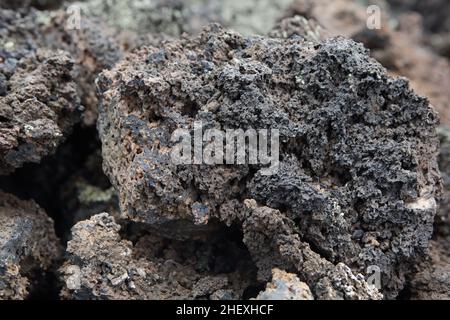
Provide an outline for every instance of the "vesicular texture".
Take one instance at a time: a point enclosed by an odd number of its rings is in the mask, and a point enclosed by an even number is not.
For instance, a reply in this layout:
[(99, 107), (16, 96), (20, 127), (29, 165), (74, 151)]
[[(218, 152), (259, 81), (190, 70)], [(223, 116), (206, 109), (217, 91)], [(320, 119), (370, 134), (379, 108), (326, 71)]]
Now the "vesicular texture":
[[(310, 43), (301, 39), (275, 39), (260, 37), (245, 37), (212, 24), (196, 37), (161, 43), (160, 48), (144, 47), (130, 54), (111, 71), (105, 71), (97, 80), (102, 96), (98, 126), (103, 145), (104, 169), (119, 194), (123, 218), (154, 225), (163, 225), (174, 221), (183, 222), (175, 232), (192, 232), (192, 225), (207, 225), (212, 219), (242, 224), (244, 239), (258, 265), (260, 279), (269, 280), (272, 267), (281, 265), (298, 272), (317, 298), (379, 298), (358, 273), (366, 274), (368, 268), (381, 271), (381, 290), (386, 298), (395, 297), (403, 287), (411, 265), (421, 258), (431, 236), (437, 196), (441, 189), (436, 160), (438, 141), (435, 129), (438, 122), (437, 114), (427, 101), (410, 90), (406, 79), (389, 77), (383, 67), (370, 57), (362, 45), (340, 37)], [(175, 165), (169, 155), (175, 144), (170, 137), (177, 128), (193, 131), (194, 121), (201, 121), (205, 129), (280, 129), (280, 165), (277, 174), (262, 175), (263, 165)], [(264, 218), (265, 210), (270, 210), (280, 225), (274, 229), (269, 215)], [(335, 277), (348, 281), (349, 285), (336, 286)], [(265, 249), (275, 256), (263, 262)], [(320, 273), (312, 274), (314, 266), (322, 266)], [(324, 291), (332, 283), (334, 293)], [(203, 141), (205, 147), (212, 141)]]

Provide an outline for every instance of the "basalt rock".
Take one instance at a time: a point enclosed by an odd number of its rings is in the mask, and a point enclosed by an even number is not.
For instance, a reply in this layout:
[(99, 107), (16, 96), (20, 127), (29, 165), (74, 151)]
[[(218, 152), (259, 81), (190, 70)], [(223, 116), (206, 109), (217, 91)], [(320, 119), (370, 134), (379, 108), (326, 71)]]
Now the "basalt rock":
[(54, 232), (52, 221), (34, 201), (22, 201), (9, 194), (0, 192), (0, 300), (9, 299), (25, 299), (38, 286), (43, 284), (36, 283), (39, 276), (52, 268), (55, 261), (60, 252), (59, 242)]
[(67, 260), (60, 270), (64, 286), (60, 296), (65, 299), (205, 299), (235, 299), (242, 298), (243, 291), (249, 284), (251, 268), (243, 262), (245, 258), (241, 255), (238, 259), (242, 265), (243, 274), (226, 266), (230, 264), (229, 258), (219, 263), (209, 260), (209, 256), (221, 257), (211, 252), (211, 245), (206, 243), (202, 245), (182, 242), (174, 244), (154, 235), (148, 235), (140, 238), (135, 246), (130, 241), (122, 239), (119, 233), (120, 227), (108, 213), (102, 213), (75, 225), (72, 230), (72, 240), (68, 241), (67, 252)]
[[(379, 294), (359, 274), (365, 275), (369, 267), (379, 267), (384, 298), (394, 298), (403, 287), (411, 266), (422, 258), (432, 233), (437, 198), (441, 188), (436, 160), (438, 144), (436, 129), (439, 118), (426, 99), (414, 94), (405, 78), (390, 78), (382, 66), (370, 57), (362, 45), (340, 37), (318, 42), (304, 41), (301, 37), (286, 39), (248, 37), (211, 25), (197, 37), (165, 42), (159, 47), (144, 47), (130, 54), (111, 71), (105, 71), (97, 80), (102, 96), (98, 126), (102, 143), (105, 172), (118, 192), (123, 218), (157, 227), (178, 221), (177, 231), (195, 235), (195, 227), (206, 228), (218, 219), (229, 225), (236, 223), (242, 226), (245, 242), (258, 266), (260, 280), (268, 281), (274, 267), (299, 274), (317, 298), (379, 298)], [(279, 168), (274, 174), (268, 175), (264, 164), (225, 165), (191, 164), (176, 165), (170, 156), (178, 142), (171, 139), (175, 129), (185, 129), (194, 136), (195, 123), (200, 121), (205, 129), (278, 129), (280, 137)], [(266, 223), (250, 222), (242, 212), (247, 212), (243, 203), (245, 198), (252, 199), (289, 225), (289, 238), (276, 228), (263, 237), (258, 228)], [(309, 270), (300, 265), (304, 259), (311, 261)], [(203, 151), (214, 142), (207, 138), (203, 143)], [(337, 282), (349, 284), (350, 289), (334, 286)], [(280, 245), (280, 239), (287, 244), (273, 251), (273, 245)]]
[(35, 12), (25, 13), (20, 11), (0, 10), (0, 32), (2, 36), (0, 42), (0, 174), (10, 173), (27, 162), (39, 162), (43, 156), (53, 153), (79, 117), (81, 109), (80, 104), (72, 74), (74, 63), (69, 54), (63, 51), (47, 49), (40, 40), (37, 18)]
[(95, 80), (98, 74), (105, 69), (110, 69), (122, 56), (122, 50), (116, 42), (113, 31), (104, 23), (100, 20), (93, 17), (89, 18), (82, 14), (78, 17), (74, 16), (76, 12), (60, 10), (47, 14), (46, 19), (41, 28), (41, 33), (44, 37), (45, 44), (50, 48), (57, 49), (62, 49), (70, 53), (75, 62), (73, 76), (77, 83), (77, 91), (85, 110), (83, 114), (83, 124), (90, 126), (95, 125), (97, 118), (97, 107), (98, 103), (95, 86)]
[(435, 241), (431, 241), (427, 259), (418, 266), (418, 271), (412, 278), (410, 282), (410, 298), (418, 300), (450, 300), (450, 252), (449, 237)]
[[(445, 59), (423, 44), (431, 37), (424, 33), (420, 14), (411, 12), (397, 15), (383, 2), (377, 2), (379, 10), (379, 26), (368, 28), (368, 22), (373, 21), (376, 13), (368, 11), (368, 6), (359, 1), (351, 0), (337, 0), (332, 2), (324, 0), (295, 0), (286, 12), (284, 17), (292, 17), (299, 15), (317, 22), (324, 30), (324, 36), (336, 36), (341, 35), (363, 43), (370, 51), (371, 55), (394, 75), (408, 77), (412, 88), (418, 93), (429, 98), (431, 103), (439, 111), (442, 123), (450, 123), (450, 90), (450, 63)], [(425, 6), (435, 6), (434, 1), (419, 1)], [(440, 9), (437, 14), (442, 15), (445, 9)], [(438, 4), (439, 9), (444, 6)]]

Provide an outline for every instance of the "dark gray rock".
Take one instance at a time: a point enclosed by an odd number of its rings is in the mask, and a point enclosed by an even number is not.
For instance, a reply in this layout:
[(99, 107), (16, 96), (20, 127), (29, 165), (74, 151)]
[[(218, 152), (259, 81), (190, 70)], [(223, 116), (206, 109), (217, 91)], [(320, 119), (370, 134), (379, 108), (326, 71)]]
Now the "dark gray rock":
[(34, 284), (35, 276), (50, 270), (61, 252), (58, 241), (53, 228), (53, 222), (39, 206), (32, 201), (22, 201), (9, 194), (0, 192), (0, 300), (11, 299), (25, 299), (32, 290), (35, 289)]
[[(383, 67), (370, 57), (362, 45), (343, 38), (332, 38), (319, 43), (306, 42), (299, 38), (285, 40), (248, 37), (211, 25), (198, 37), (163, 43), (159, 48), (142, 48), (129, 55), (111, 71), (104, 72), (97, 81), (103, 95), (98, 126), (103, 145), (104, 169), (119, 195), (124, 218), (157, 226), (176, 221), (186, 223), (186, 233), (193, 232), (188, 226), (196, 225), (207, 227), (211, 219), (218, 218), (228, 223), (244, 223), (243, 197), (255, 199), (258, 203), (279, 211), (293, 226), (293, 230), (327, 263), (349, 267), (352, 272), (365, 274), (368, 267), (377, 266), (381, 272), (382, 291), (387, 298), (394, 298), (403, 287), (411, 266), (421, 259), (431, 236), (436, 208), (436, 197), (440, 192), (440, 177), (436, 161), (438, 142), (435, 128), (438, 122), (437, 114), (427, 101), (410, 90), (406, 79), (389, 77)], [(169, 156), (174, 144), (170, 139), (176, 128), (185, 128), (192, 131), (194, 121), (202, 121), (204, 128), (280, 129), (280, 167), (275, 175), (262, 175), (263, 165), (174, 165)], [(286, 258), (278, 254), (261, 269), (261, 277), (268, 279), (272, 267), (286, 264)], [(255, 238), (256, 251), (271, 250)], [(310, 288), (316, 296), (329, 297), (318, 288)], [(340, 297), (353, 298), (359, 294), (344, 294)], [(268, 235), (269, 242), (281, 235)]]
[(67, 52), (48, 49), (40, 39), (37, 17), (34, 12), (26, 13), (8, 10), (0, 10), (0, 70), (1, 87), (0, 102), (0, 174), (10, 173), (27, 162), (39, 162), (44, 155), (52, 154), (70, 131), (73, 125), (79, 118), (82, 109), (76, 90), (76, 85), (72, 77), (74, 62)]

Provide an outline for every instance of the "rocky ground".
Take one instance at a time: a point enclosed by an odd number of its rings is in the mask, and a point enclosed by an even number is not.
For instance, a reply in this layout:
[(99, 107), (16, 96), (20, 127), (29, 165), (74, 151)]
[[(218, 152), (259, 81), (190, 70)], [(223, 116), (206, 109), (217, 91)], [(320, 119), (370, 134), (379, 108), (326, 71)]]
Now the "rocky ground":
[[(0, 1), (0, 224), (0, 299), (298, 299), (450, 299), (450, 66), (448, 50), (450, 24), (447, 1), (362, 1), (340, 0), (227, 1), (205, 0), (136, 1), (102, 0), (70, 1)], [(171, 134), (179, 128), (195, 135), (195, 124), (201, 121), (205, 128), (218, 130), (262, 128), (279, 130), (279, 167), (268, 176), (266, 164), (174, 164), (170, 157), (177, 146)], [(381, 29), (368, 29), (366, 8), (375, 3), (381, 10)], [(217, 138), (202, 140), (202, 149), (212, 150)]]

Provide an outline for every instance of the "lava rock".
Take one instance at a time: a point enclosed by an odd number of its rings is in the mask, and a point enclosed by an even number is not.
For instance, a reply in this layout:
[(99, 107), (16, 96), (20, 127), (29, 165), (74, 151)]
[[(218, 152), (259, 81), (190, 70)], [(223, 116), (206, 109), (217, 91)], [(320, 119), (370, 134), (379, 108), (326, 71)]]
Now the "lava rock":
[[(62, 299), (164, 299), (184, 299), (225, 298), (234, 299), (241, 298), (249, 277), (245, 273), (250, 269), (244, 264), (244, 275), (234, 272), (222, 273), (229, 270), (208, 270), (208, 255), (192, 246), (181, 245), (181, 249), (176, 250), (176, 245), (172, 245), (163, 239), (152, 235), (141, 237), (134, 247), (131, 241), (121, 239), (119, 233), (120, 227), (110, 215), (104, 213), (93, 216), (88, 220), (77, 223), (72, 230), (72, 240), (68, 241), (67, 252), (67, 260), (60, 269), (61, 278), (64, 284), (61, 294)], [(180, 259), (185, 254), (186, 258)]]
[[(97, 81), (102, 97), (98, 126), (102, 144), (105, 171), (119, 195), (123, 218), (156, 226), (175, 221), (186, 223), (186, 232), (192, 232), (191, 225), (206, 226), (217, 218), (230, 224), (242, 220), (243, 195), (280, 212), (294, 223), (304, 242), (310, 244), (321, 258), (335, 266), (341, 263), (357, 273), (365, 274), (368, 267), (376, 266), (380, 269), (383, 295), (392, 299), (403, 288), (410, 266), (422, 258), (432, 233), (437, 198), (441, 188), (439, 171), (436, 162), (438, 138), (435, 130), (439, 120), (437, 114), (427, 101), (410, 90), (406, 79), (389, 77), (383, 67), (370, 57), (362, 45), (340, 37), (328, 39), (319, 43), (293, 39), (275, 39), (260, 37), (244, 37), (213, 24), (197, 37), (165, 42), (159, 48), (145, 47), (130, 54), (111, 71), (104, 71)], [(264, 164), (219, 165), (176, 165), (171, 158), (171, 153), (177, 145), (171, 138), (176, 129), (186, 129), (193, 137), (197, 121), (202, 121), (203, 128), (228, 129), (278, 129), (280, 136), (280, 161), (277, 173), (268, 176)], [(266, 269), (263, 277), (267, 282), (277, 257)], [(311, 288), (315, 296), (319, 295), (319, 289)], [(204, 150), (212, 141), (203, 141)]]
[(350, 0), (339, 0), (331, 2), (324, 0), (296, 0), (290, 6), (284, 16), (291, 18), (299, 15), (316, 22), (325, 29), (322, 33), (324, 37), (336, 36), (341, 35), (363, 43), (370, 50), (370, 54), (393, 74), (409, 78), (411, 86), (418, 94), (426, 96), (439, 112), (442, 123), (450, 123), (450, 93), (448, 89), (450, 85), (450, 65), (446, 59), (441, 57), (422, 44), (430, 37), (423, 33), (423, 28), (417, 14), (407, 14), (396, 16), (387, 5), (381, 2), (377, 3), (379, 10), (379, 27), (368, 29), (368, 22), (375, 17), (373, 13), (367, 11), (368, 7), (358, 1)]
[(39, 36), (37, 17), (34, 12), (26, 13), (20, 11), (0, 10), (0, 33), (2, 37), (0, 44), (0, 78), (2, 82), (0, 100), (0, 174), (10, 173), (27, 162), (39, 162), (43, 156), (53, 153), (69, 132), (74, 123), (78, 121), (81, 110), (79, 99), (76, 90), (76, 85), (72, 77), (73, 61), (68, 53), (63, 51), (46, 49), (39, 40)]
[(431, 241), (427, 259), (418, 267), (419, 271), (412, 277), (410, 284), (410, 291), (411, 299), (416, 300), (450, 300), (450, 252), (449, 237), (445, 239), (440, 239), (440, 241)]
[(325, 32), (322, 27), (313, 20), (309, 20), (302, 16), (295, 15), (294, 17), (287, 18), (283, 19), (274, 26), (272, 30), (268, 34), (268, 36), (274, 38), (283, 38), (287, 39), (295, 37), (301, 37), (305, 40), (313, 42), (320, 42), (325, 39), (326, 39)]
[(79, 17), (74, 16), (77, 12), (59, 10), (47, 14), (45, 23), (41, 27), (41, 32), (44, 44), (50, 48), (55, 49), (62, 49), (69, 53), (73, 58), (75, 63), (73, 72), (73, 76), (77, 84), (77, 92), (85, 109), (83, 115), (83, 124), (89, 126), (94, 126), (97, 119), (97, 108), (98, 104), (97, 95), (95, 87), (95, 80), (98, 74), (105, 69), (111, 69), (122, 56), (122, 48), (115, 42), (119, 42), (114, 37), (114, 32), (104, 23), (100, 20), (93, 17), (89, 18), (81, 13)]
[(53, 226), (53, 222), (39, 206), (34, 201), (22, 201), (11, 195), (6, 193), (0, 192), (0, 300), (9, 299), (25, 299), (38, 285), (36, 282), (39, 275), (50, 270), (54, 265), (57, 258), (61, 253), (59, 242), (55, 234)]

